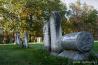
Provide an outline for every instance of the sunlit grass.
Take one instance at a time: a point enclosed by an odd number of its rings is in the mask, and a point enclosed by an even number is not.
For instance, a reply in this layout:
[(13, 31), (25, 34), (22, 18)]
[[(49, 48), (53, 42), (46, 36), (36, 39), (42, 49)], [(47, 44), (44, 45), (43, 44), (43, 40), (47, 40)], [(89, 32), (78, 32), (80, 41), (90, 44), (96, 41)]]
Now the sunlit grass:
[[(0, 65), (93, 65), (91, 64), (84, 64), (78, 63), (74, 64), (72, 60), (67, 60), (69, 59), (54, 56), (50, 55), (47, 51), (45, 51), (42, 43), (39, 44), (39, 43), (35, 44), (29, 44), (29, 48), (25, 49), (26, 48), (20, 48), (16, 45), (0, 45)], [(97, 41), (94, 45), (93, 50), (96, 52), (98, 52), (98, 43)], [(96, 61), (98, 60), (97, 58)]]

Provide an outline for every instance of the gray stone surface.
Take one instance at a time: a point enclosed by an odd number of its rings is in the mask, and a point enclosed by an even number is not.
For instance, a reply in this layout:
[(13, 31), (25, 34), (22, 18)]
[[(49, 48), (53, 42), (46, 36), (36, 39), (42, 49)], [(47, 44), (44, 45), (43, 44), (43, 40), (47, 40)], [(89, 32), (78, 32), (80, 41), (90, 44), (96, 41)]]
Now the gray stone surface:
[(44, 44), (45, 48), (47, 51), (51, 51), (51, 43), (49, 42), (51, 42), (50, 38), (50, 34), (48, 33), (50, 33), (49, 28), (49, 24), (50, 26), (49, 22), (46, 22), (44, 25), (43, 30), (44, 40)]
[(96, 54), (97, 59), (98, 58), (98, 54)]
[(16, 43), (18, 46), (22, 46), (21, 45), (20, 35), (19, 32), (16, 32)]
[(43, 30), (44, 30), (44, 45), (46, 50), (47, 48), (48, 52), (49, 50), (51, 54), (57, 56), (66, 57), (73, 60), (83, 60), (87, 59), (90, 54), (90, 52), (92, 48), (94, 42), (93, 37), (90, 33), (86, 32), (78, 32), (72, 33), (62, 36), (61, 23), (61, 18), (59, 12), (52, 12), (51, 16), (50, 14), (49, 22), (45, 23)]
[(24, 39), (23, 46), (26, 48), (28, 48), (28, 33), (26, 31), (24, 34)]
[(91, 50), (92, 47), (94, 42), (93, 38), (90, 33), (86, 32), (77, 32), (75, 33), (71, 33), (63, 36), (61, 40), (63, 42), (61, 44), (64, 49), (75, 50), (82, 52), (86, 52), (90, 50)]
[(63, 52), (58, 55), (58, 56), (63, 57), (64, 57), (75, 60), (84, 60), (88, 58), (89, 54), (88, 52), (86, 53), (79, 53), (78, 51), (74, 51), (70, 50), (71, 51), (67, 50), (64, 50)]
[(60, 38), (62, 37), (61, 26), (61, 21), (60, 14), (57, 12), (52, 12), (52, 13), (49, 20), (50, 24), (50, 30), (51, 36), (50, 34), (51, 38), (51, 51), (54, 52), (59, 53), (61, 51), (62, 47), (61, 48)]

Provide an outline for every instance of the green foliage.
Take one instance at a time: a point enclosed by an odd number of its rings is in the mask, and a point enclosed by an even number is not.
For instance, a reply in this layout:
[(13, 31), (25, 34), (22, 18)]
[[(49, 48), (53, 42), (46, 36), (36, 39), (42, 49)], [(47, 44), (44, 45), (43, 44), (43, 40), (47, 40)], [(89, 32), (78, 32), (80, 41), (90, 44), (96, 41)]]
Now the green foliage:
[[(34, 33), (36, 32), (35, 36), (36, 35), (42, 36), (42, 32), (43, 24), (44, 20), (47, 20), (50, 15), (50, 12), (53, 11), (60, 11), (65, 10), (66, 7), (62, 4), (61, 5), (60, 0), (1, 0), (0, 3), (1, 3), (0, 8), (0, 14), (2, 14), (4, 18), (2, 25), (4, 25), (3, 28), (8, 31), (13, 31), (11, 30), (18, 31), (19, 31), (23, 33), (25, 31), (27, 31), (31, 33)], [(9, 23), (12, 22), (11, 24)], [(35, 34), (31, 34), (33, 35)]]
[(95, 32), (98, 28), (97, 27), (98, 25), (96, 24), (97, 22), (96, 21), (98, 16), (97, 15), (98, 11), (97, 13), (97, 9), (96, 11), (92, 6), (90, 6), (85, 3), (81, 5), (81, 2), (78, 0), (74, 3), (70, 4), (70, 8), (71, 10), (69, 14), (68, 15), (69, 17), (70, 15), (69, 20), (65, 20), (64, 23), (66, 24), (63, 24), (63, 27), (64, 33), (74, 32), (81, 31), (86, 31), (90, 32), (94, 35), (96, 35)]

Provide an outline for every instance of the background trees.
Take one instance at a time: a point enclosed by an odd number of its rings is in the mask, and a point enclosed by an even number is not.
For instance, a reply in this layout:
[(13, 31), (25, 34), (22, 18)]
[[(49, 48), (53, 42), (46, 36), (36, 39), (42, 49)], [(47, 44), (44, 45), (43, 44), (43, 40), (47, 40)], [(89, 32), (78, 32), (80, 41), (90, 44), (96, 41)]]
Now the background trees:
[(64, 20), (66, 21), (62, 23), (64, 23), (63, 28), (65, 34), (71, 32), (82, 31), (86, 31), (91, 32), (94, 36), (95, 38), (96, 34), (98, 37), (98, 34), (96, 33), (98, 29), (97, 26), (98, 26), (97, 21), (96, 21), (98, 17), (97, 14), (98, 14), (97, 10), (94, 9), (93, 6), (92, 6), (85, 4), (87, 3), (81, 4), (80, 0), (78, 0), (74, 3), (71, 3), (69, 9), (68, 13), (69, 12), (68, 16), (69, 15), (70, 15), (69, 20)]
[[(8, 33), (9, 34), (19, 31), (17, 32), (20, 32), (22, 38), (23, 37), (23, 33), (27, 31), (28, 31), (30, 37), (29, 37), (30, 39), (32, 35), (34, 38), (40, 36), (42, 37), (43, 32), (42, 31), (43, 25), (46, 20), (47, 22), (50, 15), (50, 12), (53, 11), (60, 11), (62, 15), (62, 24), (63, 32), (64, 34), (72, 32), (81, 31), (88, 31), (92, 33), (95, 37), (97, 33), (96, 31), (98, 30), (97, 25), (98, 25), (96, 21), (97, 21), (97, 12), (92, 6), (88, 6), (86, 3), (82, 4), (81, 3), (79, 0), (76, 1), (76, 3), (71, 3), (69, 8), (66, 8), (66, 5), (60, 2), (60, 0), (0, 0), (0, 18), (1, 16), (0, 23), (0, 29), (1, 27), (3, 31)], [(66, 14), (67, 18), (65, 16)], [(6, 35), (5, 37), (7, 37)]]
[(42, 30), (44, 21), (47, 21), (49, 16), (50, 16), (50, 12), (53, 11), (61, 11), (66, 9), (65, 4), (64, 6), (61, 2), (60, 4), (60, 0), (0, 0), (0, 14), (1, 14), (3, 18), (2, 22), (0, 22), (1, 26), (3, 29), (3, 31), (5, 31), (9, 33), (10, 32), (15, 32), (19, 31), (21, 35), (22, 38), (24, 32), (27, 31), (28, 31), (31, 36), (42, 36)]

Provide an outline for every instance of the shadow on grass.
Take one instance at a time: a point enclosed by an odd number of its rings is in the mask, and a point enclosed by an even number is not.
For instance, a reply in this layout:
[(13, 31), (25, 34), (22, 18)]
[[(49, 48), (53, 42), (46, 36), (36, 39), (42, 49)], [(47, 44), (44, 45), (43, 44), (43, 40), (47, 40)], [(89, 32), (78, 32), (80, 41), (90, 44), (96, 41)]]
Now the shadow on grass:
[[(20, 48), (16, 45), (0, 45), (0, 65), (93, 65), (91, 64), (96, 65), (98, 64), (90, 63), (83, 63), (83, 61), (76, 61), (78, 62), (70, 60), (66, 58), (63, 58), (50, 55), (47, 51), (44, 50), (43, 44), (29, 44), (29, 48)], [(95, 62), (98, 60), (96, 59), (95, 58), (93, 55), (89, 58), (91, 59), (87, 61), (92, 62), (94, 61)]]
[(19, 48), (18, 46), (14, 45), (0, 45), (0, 65), (65, 65), (67, 61), (67, 59), (65, 59), (53, 56), (49, 55), (49, 53), (43, 49), (43, 44), (31, 44), (30, 43), (29, 48), (24, 49), (26, 48)]

